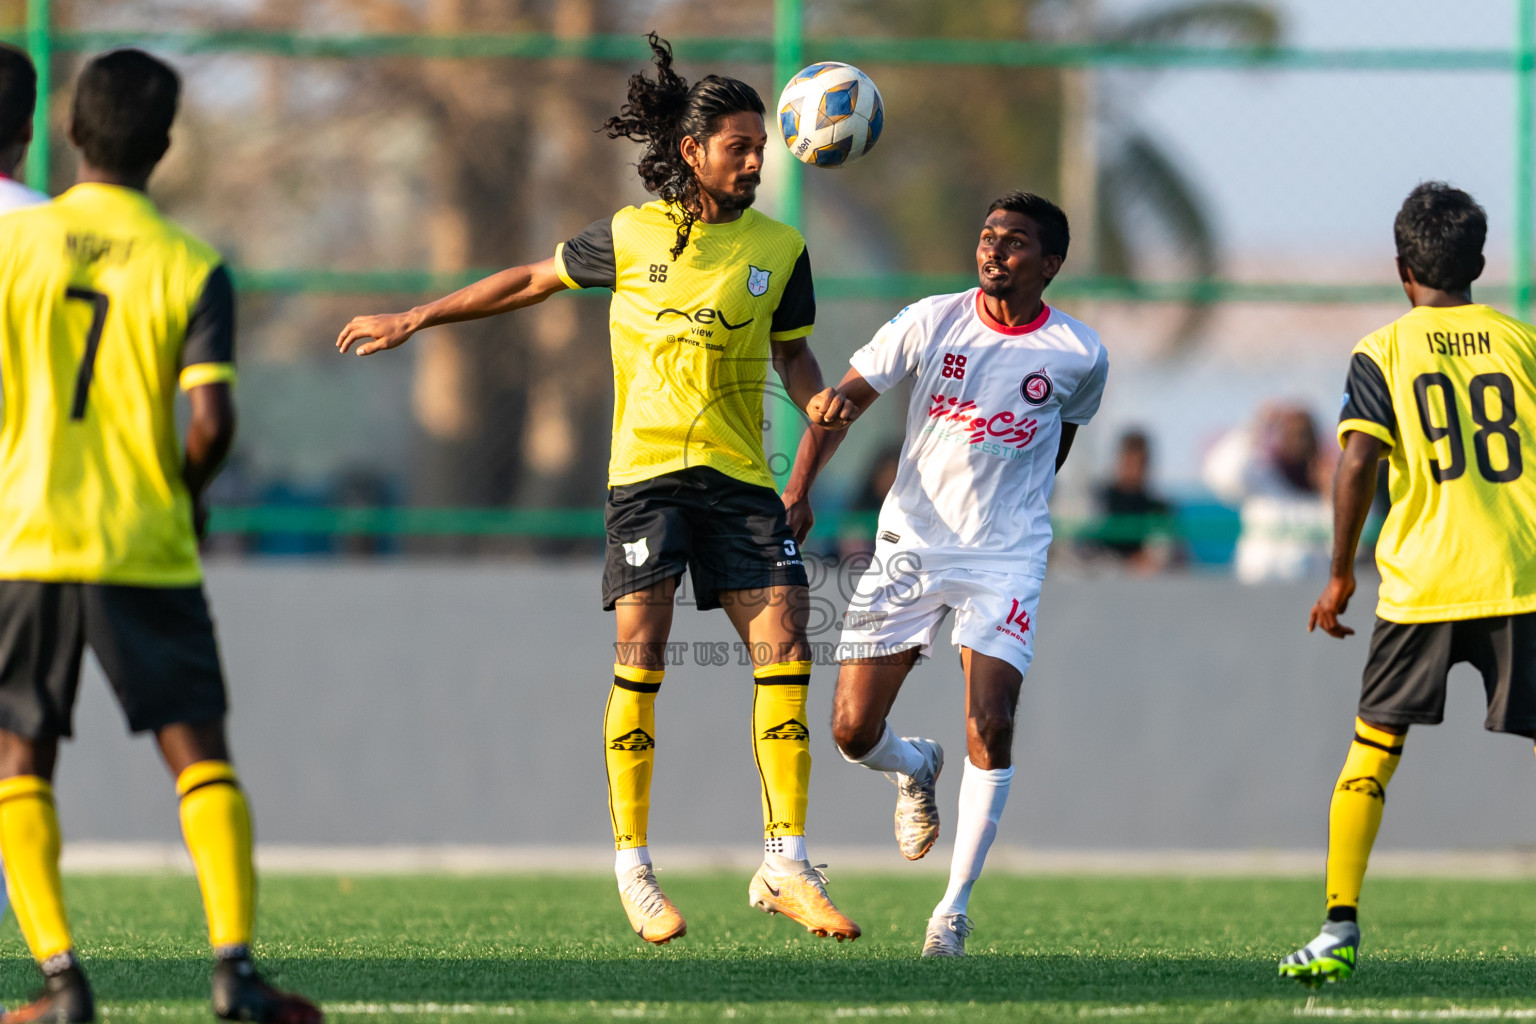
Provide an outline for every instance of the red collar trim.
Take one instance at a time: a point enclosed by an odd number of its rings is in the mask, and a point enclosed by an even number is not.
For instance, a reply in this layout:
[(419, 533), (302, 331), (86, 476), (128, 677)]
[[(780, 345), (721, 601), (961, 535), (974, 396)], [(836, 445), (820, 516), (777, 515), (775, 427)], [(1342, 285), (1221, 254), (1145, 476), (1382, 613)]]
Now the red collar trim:
[(1042, 303), (1042, 309), (1039, 315), (1029, 323), (1019, 326), (1010, 326), (1002, 323), (996, 319), (987, 311), (983, 298), (983, 294), (978, 288), (975, 300), (977, 315), (988, 328), (1003, 334), (1015, 336), (1032, 333), (1042, 327), (1050, 316), (1052, 311), (1048, 304)]

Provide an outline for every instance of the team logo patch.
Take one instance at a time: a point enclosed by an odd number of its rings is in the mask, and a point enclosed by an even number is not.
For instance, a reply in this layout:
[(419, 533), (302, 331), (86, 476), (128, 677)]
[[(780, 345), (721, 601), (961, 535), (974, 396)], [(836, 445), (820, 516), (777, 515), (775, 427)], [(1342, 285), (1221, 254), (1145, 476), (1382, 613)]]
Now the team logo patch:
[(1043, 405), (1052, 395), (1054, 388), (1052, 380), (1044, 370), (1037, 370), (1025, 376), (1020, 384), (1020, 394), (1024, 401), (1033, 406)]
[(755, 297), (759, 297), (765, 294), (768, 289), (771, 271), (749, 265), (749, 273), (747, 287), (750, 294)]
[(1384, 801), (1384, 789), (1378, 780), (1371, 776), (1353, 778), (1341, 781), (1336, 788), (1341, 792), (1353, 792), (1361, 794), (1373, 799)]
[(609, 748), (613, 750), (628, 751), (638, 751), (654, 749), (654, 739), (642, 729), (636, 728), (628, 733), (611, 740)]
[(778, 740), (805, 741), (809, 739), (809, 732), (806, 725), (793, 718), (785, 722), (764, 731), (760, 738), (764, 740)]
[(622, 544), (626, 562), (632, 566), (641, 566), (648, 560), (649, 554), (647, 538), (643, 538), (636, 542)]

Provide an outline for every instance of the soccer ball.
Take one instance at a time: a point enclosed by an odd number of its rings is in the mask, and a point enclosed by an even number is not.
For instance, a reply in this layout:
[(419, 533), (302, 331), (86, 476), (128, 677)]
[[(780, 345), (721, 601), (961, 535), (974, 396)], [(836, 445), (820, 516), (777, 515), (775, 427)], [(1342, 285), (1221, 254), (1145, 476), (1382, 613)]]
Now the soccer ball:
[(794, 76), (783, 90), (777, 106), (780, 131), (792, 155), (804, 163), (820, 167), (839, 167), (858, 159), (869, 152), (879, 139), (883, 126), (883, 103), (879, 92), (872, 80), (857, 68), (845, 63), (823, 62), (810, 65)]

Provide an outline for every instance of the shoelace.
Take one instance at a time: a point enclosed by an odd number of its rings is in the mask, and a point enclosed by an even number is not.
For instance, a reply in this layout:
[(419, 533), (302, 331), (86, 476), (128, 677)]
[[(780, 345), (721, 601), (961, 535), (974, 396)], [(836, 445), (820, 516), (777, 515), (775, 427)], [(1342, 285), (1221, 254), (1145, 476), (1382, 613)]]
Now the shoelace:
[(810, 866), (799, 874), (803, 878), (816, 889), (823, 898), (829, 898), (826, 889), (828, 877), (825, 871), (826, 864)]
[(625, 897), (646, 915), (653, 916), (663, 911), (666, 907), (666, 899), (655, 880), (653, 873), (644, 873), (636, 876), (627, 884), (624, 890)]
[(973, 922), (966, 915), (960, 914), (948, 923), (948, 927), (963, 939), (969, 935), (973, 929)]

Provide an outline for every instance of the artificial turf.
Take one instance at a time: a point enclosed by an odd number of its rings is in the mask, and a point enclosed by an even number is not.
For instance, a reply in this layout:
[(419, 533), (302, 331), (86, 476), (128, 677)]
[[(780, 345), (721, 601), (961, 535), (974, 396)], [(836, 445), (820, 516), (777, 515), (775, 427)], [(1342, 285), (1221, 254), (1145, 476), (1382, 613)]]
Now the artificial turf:
[[(746, 876), (662, 874), (660, 879), (689, 919), (689, 936), (661, 949), (645, 946), (628, 930), (610, 880), (585, 877), (267, 877), (261, 885), (259, 958), (273, 980), (321, 1000), (333, 1020), (411, 1019), (462, 1022), (513, 1016), (531, 1020), (812, 1020), (906, 1016), (972, 1022), (1133, 1017), (1167, 1021), (1294, 1021), (1310, 1017), (1379, 1020), (1536, 1018), (1536, 882), (1373, 879), (1368, 883), (1361, 966), (1354, 980), (1313, 993), (1275, 977), (1278, 958), (1312, 936), (1320, 918), (1317, 881), (988, 877), (971, 903), (976, 925), (965, 960), (919, 960), (916, 953), (942, 878), (833, 874), (831, 892), (866, 931), (862, 940), (840, 945), (746, 907)], [(65, 879), (73, 924), (106, 1021), (131, 1017), (206, 1020), (207, 962), (201, 911), (192, 879), (176, 876), (81, 876)], [(0, 1001), (12, 1007), (34, 988), (36, 976), (10, 920), (0, 930)]]

